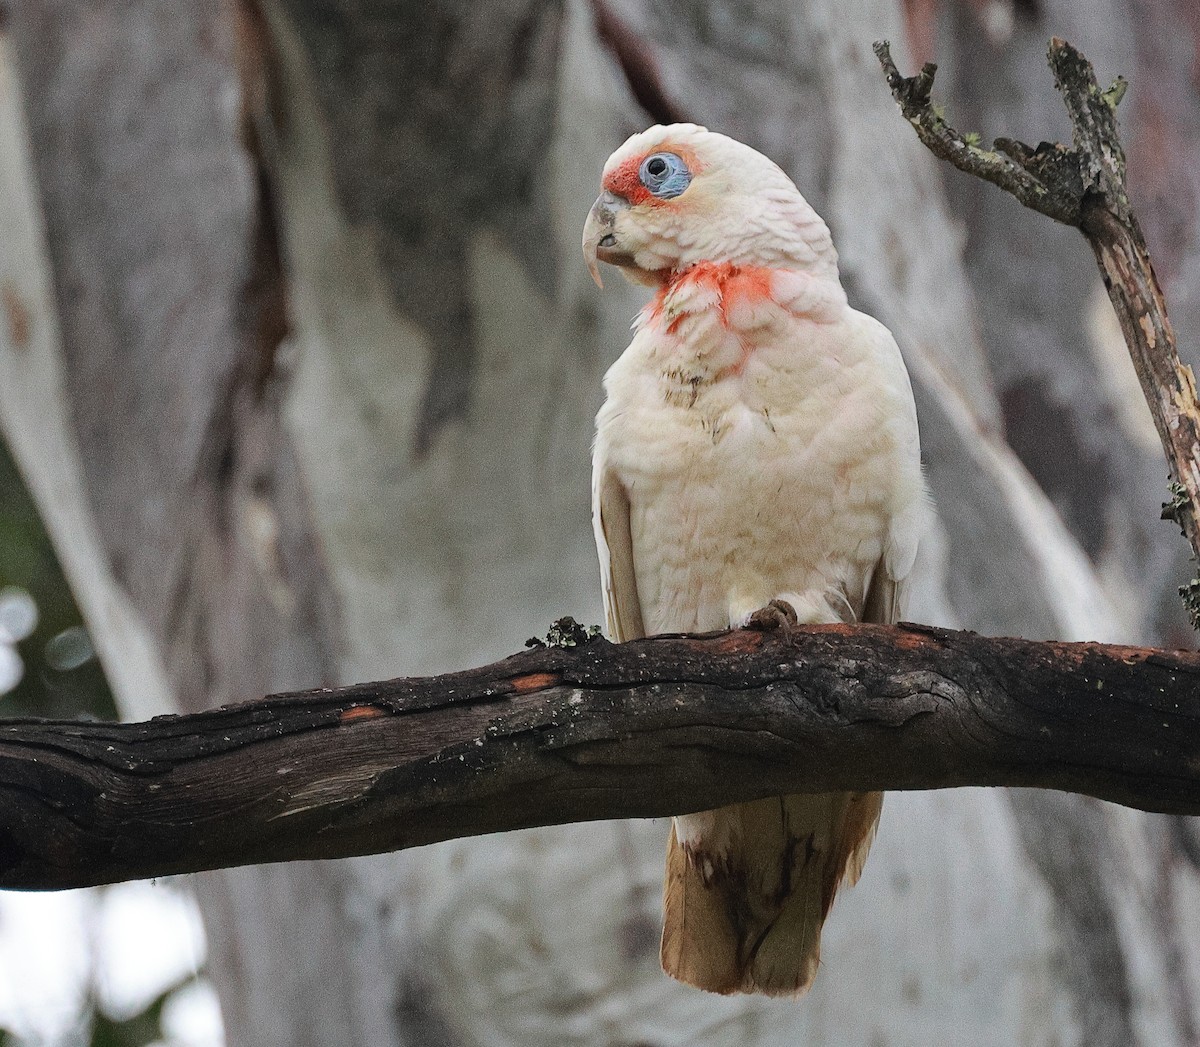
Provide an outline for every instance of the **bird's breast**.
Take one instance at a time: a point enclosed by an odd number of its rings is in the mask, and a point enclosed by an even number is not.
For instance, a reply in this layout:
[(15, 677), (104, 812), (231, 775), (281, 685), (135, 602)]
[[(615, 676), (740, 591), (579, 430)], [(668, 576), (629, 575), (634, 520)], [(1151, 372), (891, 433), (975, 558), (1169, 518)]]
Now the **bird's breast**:
[(834, 605), (861, 594), (882, 551), (895, 468), (893, 435), (885, 423), (887, 396), (849, 327), (827, 313), (814, 317), (781, 304), (771, 284), (748, 281), (731, 296), (727, 284), (702, 280), (675, 295), (661, 295), (605, 383), (609, 396), (598, 420), (598, 440), (629, 495), (635, 568), (645, 624), (650, 631), (717, 629), (784, 592), (832, 592)]

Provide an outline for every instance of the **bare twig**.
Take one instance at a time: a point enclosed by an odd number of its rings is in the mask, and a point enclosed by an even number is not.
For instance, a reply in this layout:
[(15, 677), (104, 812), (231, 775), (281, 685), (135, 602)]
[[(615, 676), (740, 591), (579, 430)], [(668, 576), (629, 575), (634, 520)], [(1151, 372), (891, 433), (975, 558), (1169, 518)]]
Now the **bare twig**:
[(614, 817), (664, 816), (790, 792), (1016, 784), (1075, 791), (1149, 810), (1200, 814), (1200, 654), (992, 638), (924, 627), (826, 626), (773, 635), (737, 632), (706, 637), (665, 637), (614, 645), (577, 631), (559, 642), (477, 670), (270, 698), (210, 712), (133, 724), (27, 721), (0, 722), (0, 888), (60, 888), (243, 864), (371, 853), (520, 827)]
[[(1200, 561), (1200, 412), (1192, 370), (1180, 361), (1161, 289), (1128, 196), (1125, 179), (1125, 159), (1115, 113), (1128, 85), (1119, 76), (1107, 90), (1101, 90), (1089, 61), (1071, 45), (1056, 37), (1049, 44), (1048, 60), (1072, 123), (1073, 145), (1043, 142), (1035, 147), (1010, 139), (995, 139), (993, 151), (980, 148), (974, 135), (964, 135), (949, 125), (930, 98), (936, 67), (927, 63), (916, 77), (902, 77), (892, 59), (887, 42), (876, 42), (875, 49), (892, 92), (907, 119), (930, 150), (959, 169), (1004, 188), (1026, 206), (1081, 230), (1093, 249), (1167, 457), (1171, 474), (1171, 496), (1163, 515), (1177, 522)], [(1195, 627), (1200, 628), (1200, 578), (1180, 588)]]

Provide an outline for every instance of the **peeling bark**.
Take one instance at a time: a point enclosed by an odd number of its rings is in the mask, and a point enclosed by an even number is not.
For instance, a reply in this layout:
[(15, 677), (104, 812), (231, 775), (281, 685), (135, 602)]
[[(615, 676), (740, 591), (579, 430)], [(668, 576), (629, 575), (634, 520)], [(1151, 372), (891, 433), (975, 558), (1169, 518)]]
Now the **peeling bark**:
[[(12, 19), (58, 301), (67, 389), (95, 516), (116, 576), (163, 645), (178, 692), (204, 707), (252, 691), (329, 681), (331, 624), (322, 565), (305, 522), (307, 510), (292, 454), (278, 427), (280, 384), (273, 357), (286, 327), (286, 296), (265, 180), (247, 146), (247, 117), (217, 102), (223, 95), (241, 96), (230, 8), (215, 2), (189, 5), (182, 15), (170, 0), (151, 0), (119, 9), (72, 0), (17, 8)], [(277, 651), (268, 665), (249, 654), (257, 648)], [(250, 646), (227, 642), (236, 632), (256, 638)]]
[[(183, 5), (165, 0), (116, 5), (71, 0), (15, 7), (10, 25), (22, 86), (57, 313), (63, 404), (82, 466), (81, 486), (67, 496), (98, 534), (108, 590), (94, 594), (100, 604), (127, 602), (170, 684), (156, 699), (170, 709), (177, 698), (196, 710), (244, 695), (332, 681), (337, 617), (293, 450), (280, 421), (286, 377), (277, 363), (288, 307), (269, 181), (261, 167), (259, 112), (266, 74), (246, 9), (216, 0)], [(243, 1025), (253, 993), (238, 970), (269, 973), (267, 937), (246, 937), (242, 926), (209, 923), (212, 965), (232, 1040)], [(288, 1045), (343, 1041), (345, 1021), (333, 993), (266, 1025)], [(297, 866), (271, 876), (281, 898), (291, 884), (308, 898), (312, 928), (338, 922), (334, 900), (304, 885), (309, 873)], [(238, 907), (235, 894), (259, 873), (209, 874), (198, 882), (202, 904), (213, 914)], [(134, 706), (149, 680), (126, 678), (120, 699)], [(31, 464), (55, 485), (57, 462), (30, 457)], [(343, 935), (332, 933), (313, 955), (331, 956)], [(61, 510), (49, 520), (52, 531), (64, 523)]]
[(417, 6), (397, 0), (373, 4), (370, 15), (330, 14), (325, 4), (302, 0), (279, 0), (311, 61), (313, 84), (329, 127), (339, 201), (351, 223), (371, 232), (397, 309), (421, 328), (428, 343), (429, 361), (420, 411), (411, 437), (417, 457), (427, 455), (449, 423), (462, 420), (470, 406), (478, 359), (478, 318), (471, 292), (470, 261), (472, 242), (481, 226), (493, 226), (547, 297), (553, 292), (558, 258), (550, 249), (548, 214), (555, 72), (558, 61), (563, 6), (556, 0), (506, 0), (481, 6), (459, 0)]

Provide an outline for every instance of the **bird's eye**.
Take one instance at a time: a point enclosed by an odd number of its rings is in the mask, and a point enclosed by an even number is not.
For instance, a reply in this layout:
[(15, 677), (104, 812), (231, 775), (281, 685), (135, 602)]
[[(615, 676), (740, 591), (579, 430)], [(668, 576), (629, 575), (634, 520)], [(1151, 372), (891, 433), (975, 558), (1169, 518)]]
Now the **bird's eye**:
[(661, 199), (668, 199), (680, 196), (688, 187), (693, 176), (684, 161), (675, 153), (663, 152), (650, 155), (642, 163), (639, 170), (639, 179), (650, 192)]

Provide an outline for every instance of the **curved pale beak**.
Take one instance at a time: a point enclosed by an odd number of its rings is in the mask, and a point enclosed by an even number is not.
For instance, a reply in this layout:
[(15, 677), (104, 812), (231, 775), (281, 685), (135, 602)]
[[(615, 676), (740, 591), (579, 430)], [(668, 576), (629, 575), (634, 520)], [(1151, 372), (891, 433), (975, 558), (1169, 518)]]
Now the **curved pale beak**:
[(599, 288), (604, 288), (597, 261), (620, 265), (633, 265), (633, 257), (618, 246), (615, 234), (617, 216), (630, 206), (628, 201), (605, 190), (596, 200), (589, 213), (584, 227), (582, 244), (584, 257), (593, 279)]

